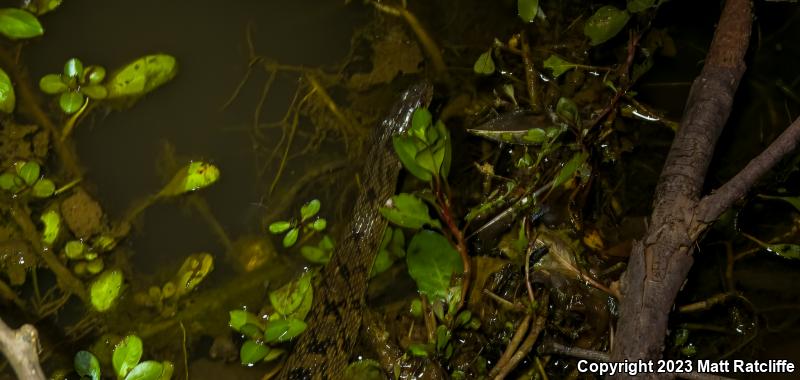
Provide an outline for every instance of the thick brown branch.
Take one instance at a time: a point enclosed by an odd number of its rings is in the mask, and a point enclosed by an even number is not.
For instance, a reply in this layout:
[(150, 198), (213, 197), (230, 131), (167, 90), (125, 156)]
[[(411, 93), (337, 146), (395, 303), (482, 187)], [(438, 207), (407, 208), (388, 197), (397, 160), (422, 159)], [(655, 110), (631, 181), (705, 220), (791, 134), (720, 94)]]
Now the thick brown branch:
[(707, 224), (715, 220), (729, 207), (737, 200), (743, 197), (762, 175), (768, 171), (788, 153), (794, 150), (800, 138), (800, 117), (799, 117), (759, 155), (748, 163), (746, 167), (713, 193), (704, 197), (699, 204), (697, 215), (699, 223)]
[(45, 376), (39, 362), (38, 353), (38, 334), (36, 330), (33, 326), (26, 324), (15, 330), (12, 329), (0, 318), (0, 350), (10, 363), (19, 379), (30, 380), (44, 380)]
[[(622, 299), (615, 343), (610, 356), (612, 361), (646, 359), (655, 359), (661, 356), (667, 328), (668, 317), (676, 296), (693, 263), (692, 253), (697, 232), (697, 207), (706, 173), (718, 138), (726, 122), (732, 106), (734, 95), (745, 69), (744, 58), (749, 40), (751, 25), (751, 5), (749, 0), (727, 0), (702, 72), (692, 85), (683, 119), (669, 153), (657, 185), (650, 228), (643, 240), (635, 243), (626, 270), (621, 280)], [(619, 374), (613, 378), (628, 378), (627, 374)], [(655, 377), (655, 374), (644, 374), (645, 378)]]

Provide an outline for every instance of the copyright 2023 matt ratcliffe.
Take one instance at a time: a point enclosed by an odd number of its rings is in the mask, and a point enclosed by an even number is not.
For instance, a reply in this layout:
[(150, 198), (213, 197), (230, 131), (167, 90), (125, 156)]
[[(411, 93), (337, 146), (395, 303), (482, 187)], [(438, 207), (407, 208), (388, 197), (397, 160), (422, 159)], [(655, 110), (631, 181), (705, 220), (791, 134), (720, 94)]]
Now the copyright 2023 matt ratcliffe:
[(729, 374), (780, 373), (784, 374), (797, 372), (797, 366), (792, 362), (784, 359), (758, 360), (749, 361), (745, 360), (665, 360), (647, 360), (612, 362), (594, 362), (587, 360), (578, 360), (578, 371), (582, 373), (591, 373), (606, 376), (612, 376), (616, 374), (623, 373), (633, 376), (646, 373), (725, 373)]

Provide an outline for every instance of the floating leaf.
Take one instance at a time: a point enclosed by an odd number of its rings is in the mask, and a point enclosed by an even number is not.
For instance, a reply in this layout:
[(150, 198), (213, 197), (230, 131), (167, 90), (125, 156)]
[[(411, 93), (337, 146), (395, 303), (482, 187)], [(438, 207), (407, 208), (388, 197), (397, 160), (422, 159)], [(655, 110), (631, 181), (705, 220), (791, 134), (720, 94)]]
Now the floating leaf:
[(57, 211), (53, 210), (49, 210), (41, 215), (40, 219), (43, 223), (44, 227), (42, 234), (42, 239), (43, 243), (47, 246), (51, 246), (55, 241), (60, 231), (61, 227), (61, 218)]
[(212, 164), (201, 161), (192, 162), (180, 169), (167, 185), (159, 192), (158, 196), (175, 196), (189, 192), (195, 191), (209, 186), (218, 180), (220, 173), (219, 169)]
[(230, 310), (229, 313), (229, 326), (233, 329), (240, 332), (243, 327), (248, 324), (256, 326), (263, 330), (264, 326), (264, 321), (257, 316), (245, 310)]
[(618, 34), (629, 20), (630, 15), (627, 11), (619, 9), (611, 5), (607, 5), (600, 8), (587, 20), (584, 26), (584, 34), (591, 39), (591, 45), (598, 45), (612, 38)]
[(214, 260), (210, 253), (196, 253), (187, 257), (183, 263), (173, 281), (177, 285), (176, 296), (179, 297), (190, 292), (214, 269)]
[(117, 270), (108, 270), (101, 274), (92, 284), (90, 288), (90, 296), (91, 302), (95, 309), (102, 312), (108, 310), (114, 303), (120, 294), (123, 282), (123, 277), (121, 271)]
[(88, 67), (84, 70), (83, 79), (84, 82), (87, 82), (92, 85), (96, 85), (101, 83), (105, 79), (106, 75), (106, 69), (101, 66), (93, 65)]
[(68, 78), (72, 78), (77, 79), (83, 76), (84, 71), (84, 67), (82, 61), (77, 58), (72, 58), (65, 62), (63, 70), (63, 74)]
[(160, 380), (164, 371), (164, 366), (161, 362), (151, 361), (146, 361), (141, 363), (140, 363), (130, 371), (124, 380)]
[(27, 11), (15, 8), (5, 8), (0, 10), (0, 33), (11, 39), (24, 39), (39, 36), (43, 34), (44, 30), (36, 16)]
[(115, 346), (112, 357), (112, 364), (118, 378), (123, 378), (137, 366), (141, 358), (143, 350), (143, 345), (141, 339), (135, 335), (129, 335), (124, 338)]
[(39, 164), (33, 161), (28, 161), (23, 164), (17, 167), (17, 173), (20, 178), (29, 186), (33, 185), (39, 178), (40, 173), (41, 169)]
[(57, 94), (65, 91), (69, 88), (62, 80), (60, 75), (56, 74), (48, 74), (41, 78), (39, 84), (40, 89), (44, 92), (51, 95)]
[(248, 340), (244, 342), (240, 349), (240, 360), (242, 365), (246, 365), (250, 366), (264, 359), (270, 351), (270, 347), (264, 345), (252, 340)]
[[(7, 113), (12, 113), (14, 109), (15, 105), (15, 94), (13, 86), (9, 77), (5, 71), (0, 67), (0, 111)], [(2, 23), (1, 19), (0, 23)]]
[(421, 230), (411, 240), (406, 252), (406, 258), (409, 274), (416, 281), (419, 292), (427, 296), (432, 301), (446, 298), (450, 285), (452, 275), (464, 271), (460, 256), (443, 235), (432, 231)]
[(299, 236), (299, 232), (300, 232), (299, 228), (292, 228), (287, 232), (282, 241), (282, 243), (283, 247), (288, 248), (294, 245), (296, 242)]
[(111, 76), (107, 84), (109, 99), (122, 98), (137, 98), (153, 90), (174, 78), (177, 72), (177, 63), (174, 57), (164, 54), (155, 54), (142, 57), (125, 66)]
[(269, 225), (268, 230), (273, 234), (278, 234), (282, 233), (286, 231), (293, 226), (292, 225), (291, 223), (287, 221), (277, 221)]
[(526, 22), (532, 22), (536, 17), (538, 12), (539, 6), (539, 0), (517, 0), (518, 14), (521, 19)]
[(303, 320), (291, 318), (293, 319), (280, 319), (268, 322), (264, 331), (264, 340), (269, 343), (276, 343), (285, 342), (290, 340), (297, 336), (305, 330), (307, 326)]
[(306, 272), (301, 277), (294, 281), (289, 282), (278, 289), (269, 293), (270, 302), (276, 312), (285, 317), (304, 319), (310, 310), (313, 299), (313, 290), (311, 280), (312, 276), (310, 272)]
[(386, 377), (381, 366), (377, 361), (370, 359), (364, 359), (350, 363), (345, 369), (342, 379), (376, 380), (385, 380)]
[(78, 240), (72, 240), (67, 242), (65, 246), (65, 253), (68, 259), (72, 259), (73, 260), (82, 258), (85, 250), (85, 246), (83, 242)]
[(66, 114), (72, 114), (78, 111), (83, 105), (85, 101), (85, 96), (81, 92), (73, 91), (67, 91), (62, 93), (59, 97), (59, 105), (62, 111)]
[(578, 65), (567, 61), (556, 55), (551, 55), (543, 62), (543, 66), (548, 69), (552, 72), (553, 76), (557, 78), (567, 71), (577, 67)]
[(51, 196), (55, 191), (55, 184), (50, 180), (45, 178), (40, 180), (35, 183), (32, 189), (32, 195), (36, 197), (42, 198), (46, 198)]
[(100, 380), (101, 371), (98, 359), (90, 352), (81, 350), (74, 356), (74, 367), (77, 374), (82, 377), (88, 377), (94, 380)]
[(312, 217), (318, 213), (321, 207), (321, 202), (317, 199), (313, 199), (301, 207), (301, 223)]
[(315, 231), (319, 232), (323, 231), (326, 227), (327, 223), (326, 219), (322, 218), (320, 218), (316, 220), (311, 224), (311, 228)]
[(562, 167), (558, 174), (553, 181), (552, 187), (554, 188), (559, 186), (571, 178), (583, 165), (588, 157), (588, 154), (584, 152), (578, 152)]
[(417, 229), (421, 228), (425, 225), (429, 225), (437, 228), (441, 227), (439, 221), (432, 219), (429, 215), (428, 207), (423, 201), (413, 195), (406, 193), (402, 193), (392, 197), (387, 203), (387, 207), (381, 207), (380, 212), (387, 220), (399, 226), (408, 228)]
[(495, 69), (495, 64), (492, 57), (492, 50), (490, 49), (485, 52), (481, 54), (475, 62), (473, 68), (474, 72), (478, 74), (485, 75), (490, 75), (494, 73)]
[(99, 100), (103, 99), (107, 97), (107, 90), (104, 86), (100, 85), (87, 85), (81, 87), (80, 92), (84, 94), (88, 97), (92, 99)]
[(24, 185), (24, 181), (21, 180), (16, 174), (8, 172), (0, 174), (0, 189), (7, 191), (12, 191), (12, 189), (18, 190), (17, 188)]

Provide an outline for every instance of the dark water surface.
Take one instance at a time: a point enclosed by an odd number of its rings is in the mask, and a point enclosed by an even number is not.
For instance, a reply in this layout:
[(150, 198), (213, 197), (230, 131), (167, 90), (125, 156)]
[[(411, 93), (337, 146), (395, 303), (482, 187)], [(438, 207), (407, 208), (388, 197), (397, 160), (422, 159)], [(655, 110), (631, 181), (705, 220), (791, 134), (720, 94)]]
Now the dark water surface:
[[(370, 20), (371, 8), (334, 0), (211, 1), (163, 0), (120, 1), (68, 0), (56, 11), (41, 18), (46, 30), (45, 37), (25, 47), (25, 59), (34, 79), (61, 70), (66, 59), (77, 56), (86, 65), (103, 65), (110, 71), (140, 56), (162, 51), (176, 57), (181, 70), (174, 80), (146, 97), (128, 111), (96, 112), (77, 127), (74, 137), (81, 163), (87, 168), (86, 182), (112, 219), (118, 219), (137, 201), (159, 190), (167, 180), (157, 170), (164, 141), (173, 144), (180, 159), (202, 159), (215, 163), (222, 172), (221, 180), (201, 193), (230, 237), (259, 232), (260, 201), (265, 184), (257, 179), (251, 137), (247, 132), (265, 75), (257, 72), (235, 103), (225, 111), (220, 109), (244, 75), (248, 59), (244, 35), (249, 22), (254, 25), (253, 39), (257, 52), (286, 64), (320, 66), (340, 63), (349, 51), (353, 31)], [(798, 112), (799, 105), (782, 98), (774, 82), (779, 78), (788, 83), (799, 82), (800, 26), (796, 10), (789, 5), (757, 3), (751, 64), (740, 89), (734, 113), (721, 141), (707, 182), (709, 189), (717, 187), (768, 144)], [(678, 48), (677, 58), (659, 58), (640, 86), (641, 99), (679, 120), (690, 82), (700, 70), (718, 13), (718, 2), (708, 2), (705, 9), (697, 9), (695, 1), (668, 1), (655, 24), (667, 27)], [(186, 213), (178, 202), (163, 202), (149, 209), (127, 243), (134, 253), (135, 271), (144, 275), (175, 271), (189, 253), (210, 251), (219, 259), (225, 249), (197, 213)], [(512, 17), (515, 2), (457, 1), (410, 2), (444, 48), (445, 53), (476, 57), (496, 38), (506, 39), (508, 30), (520, 27)], [(780, 301), (782, 305), (800, 305), (800, 295), (793, 283), (800, 267), (777, 259), (737, 264), (743, 279), (741, 288), (761, 308)], [(725, 256), (714, 248), (703, 246), (681, 302), (693, 302), (718, 292)], [(672, 134), (649, 125), (645, 135), (654, 135), (627, 159), (652, 164), (649, 182), (631, 209), (649, 211), (649, 197)], [(745, 353), (752, 357), (800, 357), (796, 340), (787, 343), (783, 331), (798, 335), (797, 320), (785, 330), (769, 335)], [(276, 81), (264, 109), (263, 120), (280, 119), (294, 92), (295, 76), (283, 76)], [(744, 214), (751, 233), (770, 228), (770, 222), (791, 223), (787, 215), (775, 216), (781, 208), (766, 206)], [(289, 183), (317, 160), (328, 160), (332, 152), (321, 151), (290, 163), (283, 175)], [(198, 362), (205, 375), (196, 378), (242, 378), (243, 372), (215, 373), (220, 368)], [(800, 181), (794, 178), (790, 192), (800, 194)], [(709, 317), (709, 323), (719, 323), (719, 313)], [(180, 372), (183, 363), (176, 363), (176, 372)], [(472, 70), (468, 63), (458, 69)]]

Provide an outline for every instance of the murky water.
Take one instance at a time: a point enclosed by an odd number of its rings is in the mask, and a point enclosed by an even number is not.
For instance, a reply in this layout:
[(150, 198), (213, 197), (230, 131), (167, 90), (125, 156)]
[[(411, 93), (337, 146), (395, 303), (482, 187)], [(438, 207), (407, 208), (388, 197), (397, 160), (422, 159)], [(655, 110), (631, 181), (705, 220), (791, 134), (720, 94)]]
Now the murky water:
[[(43, 18), (47, 37), (25, 49), (33, 77), (59, 71), (69, 57), (79, 57), (86, 64), (102, 64), (110, 70), (144, 54), (162, 52), (174, 55), (180, 64), (179, 75), (170, 83), (146, 97), (132, 109), (88, 118), (77, 130), (75, 138), (81, 162), (87, 169), (87, 179), (111, 217), (120, 217), (135, 201), (159, 190), (166, 180), (156, 170), (164, 141), (173, 144), (180, 158), (209, 160), (220, 167), (223, 179), (203, 193), (216, 217), (231, 237), (253, 229), (259, 219), (252, 216), (261, 209), (254, 205), (260, 198), (251, 139), (245, 127), (251, 124), (264, 77), (256, 73), (236, 102), (226, 110), (220, 110), (245, 73), (248, 60), (245, 38), (248, 23), (254, 27), (253, 40), (257, 52), (286, 64), (317, 66), (339, 62), (347, 53), (353, 29), (366, 19), (364, 9), (330, 1), (103, 1), (75, 0)], [(203, 250), (218, 251), (223, 248), (198, 215), (178, 212), (175, 202), (166, 202), (148, 210), (132, 242), (140, 269), (146, 272), (160, 268), (166, 262), (175, 262), (188, 253)], [(263, 110), (263, 121), (281, 118), (294, 91), (291, 75), (277, 81)], [(285, 172), (288, 177), (294, 174), (291, 165)]]
[[(221, 181), (201, 193), (215, 217), (231, 238), (259, 232), (261, 213), (268, 211), (261, 202), (267, 183), (259, 176), (251, 136), (248, 131), (265, 76), (257, 71), (229, 109), (221, 109), (245, 73), (248, 61), (245, 35), (248, 24), (254, 25), (253, 41), (257, 52), (286, 64), (313, 66), (338, 64), (348, 52), (353, 31), (371, 17), (370, 8), (331, 0), (229, 1), (188, 1), (166, 0), (116, 1), (69, 0), (57, 11), (43, 17), (46, 37), (25, 47), (25, 58), (33, 78), (60, 71), (67, 58), (78, 57), (86, 64), (99, 64), (112, 69), (142, 55), (161, 51), (176, 56), (181, 70), (173, 81), (149, 95), (129, 111), (97, 112), (79, 126), (74, 139), (81, 164), (87, 169), (86, 182), (112, 219), (121, 217), (134, 203), (159, 190), (167, 179), (158, 169), (165, 141), (174, 146), (180, 162), (190, 159), (210, 160), (222, 170)], [(188, 254), (206, 250), (221, 258), (225, 249), (202, 218), (176, 201), (161, 203), (147, 210), (126, 243), (134, 254), (135, 271), (146, 277), (161, 272), (173, 273)], [(678, 120), (692, 77), (699, 71), (718, 11), (694, 12), (688, 1), (672, 1), (665, 8), (663, 18), (670, 21), (670, 31), (679, 45), (678, 59), (660, 59), (641, 87), (642, 97)], [(513, 1), (502, 1), (498, 6), (478, 1), (434, 1), (414, 9), (423, 20), (441, 20), (427, 24), (449, 54), (478, 55), (496, 37), (504, 37), (516, 24), (506, 23)], [(715, 187), (774, 137), (797, 111), (798, 104), (789, 102), (770, 106), (779, 111), (763, 114), (738, 106), (718, 150), (719, 154), (710, 172), (709, 187)], [(744, 80), (737, 104), (749, 104), (756, 97), (776, 94), (775, 80), (797, 81), (796, 68), (773, 65), (769, 62), (798, 62), (800, 49), (796, 43), (788, 43), (788, 37), (800, 33), (797, 22), (785, 28), (786, 18), (777, 17), (784, 4), (767, 9), (755, 29), (765, 37), (759, 48), (775, 52), (755, 64)], [(262, 118), (270, 121), (282, 117), (293, 95), (296, 76), (286, 75), (278, 78), (265, 105)], [(762, 293), (765, 274), (776, 273), (782, 279), (791, 278), (798, 268), (779, 261), (756, 267), (750, 278), (753, 298)], [(666, 153), (670, 132), (651, 132), (655, 135), (635, 155), (648, 155), (651, 181), (658, 175), (658, 159)], [(326, 162), (336, 150), (318, 152), (291, 162), (285, 171), (286, 185), (301, 175), (304, 169)], [(207, 378), (234, 376), (241, 378), (246, 372), (215, 373), (219, 368), (204, 362), (196, 364)], [(718, 272), (695, 269), (689, 281), (715, 283)], [(697, 262), (717, 269), (725, 260), (711, 257)], [(648, 186), (636, 210), (649, 211)], [(202, 357), (210, 342), (197, 342), (195, 357)], [(223, 285), (230, 277), (211, 278), (210, 285)], [(787, 291), (787, 299), (796, 300), (798, 295)], [(771, 209), (756, 214), (764, 219)], [(774, 358), (788, 352), (768, 353)], [(472, 70), (467, 63), (458, 69)], [(769, 282), (787, 285), (773, 278)]]

